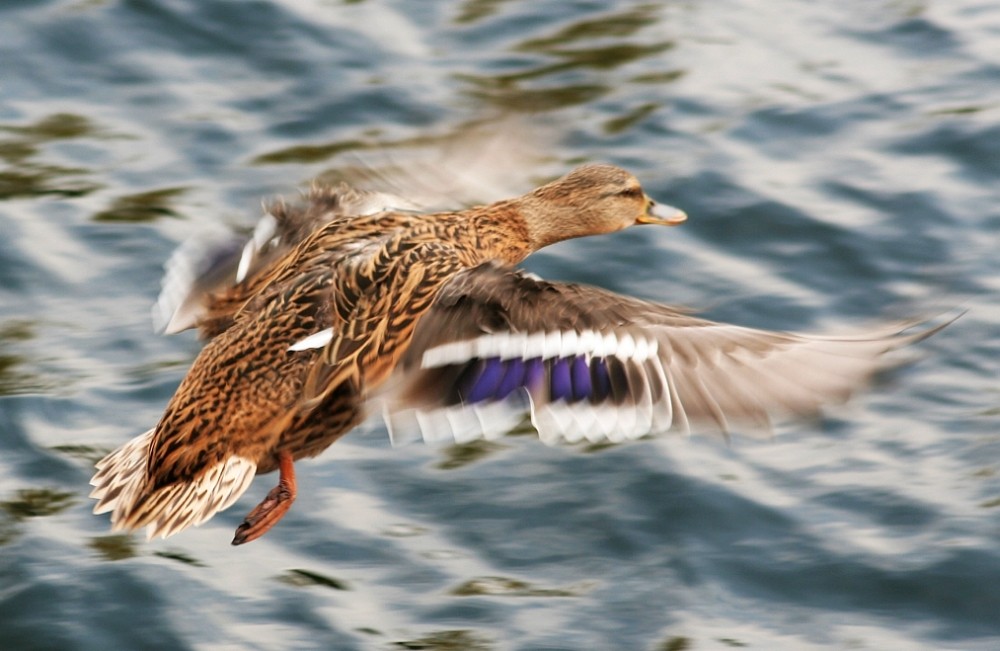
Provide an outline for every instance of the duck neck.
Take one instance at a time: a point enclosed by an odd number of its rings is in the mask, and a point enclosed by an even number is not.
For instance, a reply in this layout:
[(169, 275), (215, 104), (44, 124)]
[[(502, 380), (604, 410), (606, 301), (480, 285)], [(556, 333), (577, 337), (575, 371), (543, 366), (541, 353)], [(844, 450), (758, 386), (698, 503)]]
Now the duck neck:
[(525, 227), (531, 250), (537, 250), (560, 241), (589, 234), (585, 231), (578, 232), (574, 227), (586, 222), (581, 220), (582, 214), (578, 207), (571, 204), (563, 206), (547, 197), (537, 196), (537, 191), (517, 199), (518, 212)]
[(473, 220), (477, 244), (484, 260), (498, 260), (510, 264), (516, 264), (520, 262), (536, 249), (518, 200), (506, 200), (479, 208)]

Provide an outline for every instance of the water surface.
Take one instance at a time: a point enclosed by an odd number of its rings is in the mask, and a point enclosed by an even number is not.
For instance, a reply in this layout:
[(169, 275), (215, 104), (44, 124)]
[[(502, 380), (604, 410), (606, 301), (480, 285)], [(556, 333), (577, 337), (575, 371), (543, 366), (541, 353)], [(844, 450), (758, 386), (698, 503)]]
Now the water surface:
[[(225, 3), (190, 0), (39, 0), (0, 3), (0, 639), (5, 649), (873, 649), (994, 649), (1000, 646), (1000, 372), (1000, 183), (1000, 8), (988, 0), (740, 3), (736, 2), (309, 2), (294, 0)], [(200, 346), (193, 336), (156, 337), (148, 323), (163, 264), (175, 246), (202, 227), (253, 221), (262, 198), (294, 194), (316, 176), (335, 176), (369, 153), (407, 150), (461, 135), (470, 121), (513, 114), (553, 135), (539, 163), (509, 173), (519, 192), (584, 160), (607, 160), (634, 170), (652, 195), (687, 210), (692, 219), (679, 229), (644, 229), (558, 245), (532, 259), (529, 268), (548, 277), (594, 283), (639, 296), (695, 306), (713, 318), (773, 329), (831, 330), (959, 305), (970, 312), (919, 349), (923, 359), (820, 422), (783, 426), (773, 441), (664, 438), (610, 448), (546, 447), (529, 435), (462, 448), (391, 447), (379, 426), (349, 436), (317, 460), (298, 465), (302, 494), (289, 516), (261, 542), (231, 549), (231, 531), (272, 483), (266, 476), (229, 512), (165, 542), (111, 534), (86, 499), (93, 460), (154, 423)]]

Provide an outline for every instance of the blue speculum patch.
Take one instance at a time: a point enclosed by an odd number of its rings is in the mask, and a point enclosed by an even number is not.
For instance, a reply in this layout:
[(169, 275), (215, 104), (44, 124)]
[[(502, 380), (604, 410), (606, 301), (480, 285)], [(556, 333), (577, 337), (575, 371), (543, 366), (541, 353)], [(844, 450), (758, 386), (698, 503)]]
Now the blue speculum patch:
[(627, 378), (622, 361), (614, 357), (592, 357), (578, 355), (549, 359), (533, 358), (528, 360), (491, 358), (470, 360), (457, 375), (452, 402), (475, 403), (503, 400), (519, 389), (527, 389), (533, 396), (543, 396), (551, 401), (582, 402), (599, 403), (610, 399), (620, 403), (627, 395)]

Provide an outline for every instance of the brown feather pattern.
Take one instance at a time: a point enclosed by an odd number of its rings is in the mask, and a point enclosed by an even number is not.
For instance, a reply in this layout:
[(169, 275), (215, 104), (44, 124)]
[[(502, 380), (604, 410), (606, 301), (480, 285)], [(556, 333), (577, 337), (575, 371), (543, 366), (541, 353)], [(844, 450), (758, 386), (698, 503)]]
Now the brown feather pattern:
[[(877, 369), (882, 353), (926, 335), (897, 336), (894, 329), (855, 339), (817, 338), (747, 329), (705, 321), (679, 309), (620, 296), (597, 288), (535, 280), (512, 267), (534, 250), (561, 239), (610, 232), (641, 222), (678, 223), (684, 216), (654, 206), (632, 175), (610, 165), (587, 166), (522, 197), (457, 212), (419, 214), (398, 197), (348, 188), (314, 189), (304, 203), (271, 205), (264, 225), (237, 256), (225, 252), (227, 271), (214, 264), (211, 280), (195, 279), (185, 293), (169, 298), (186, 312), (171, 319), (168, 330), (196, 324), (208, 341), (153, 429), (102, 459), (92, 481), (98, 512), (111, 511), (115, 529), (149, 528), (150, 535), (166, 535), (203, 522), (238, 498), (255, 474), (275, 470), (284, 454), (296, 459), (315, 456), (381, 406), (394, 431), (408, 421), (427, 438), (463, 439), (496, 435), (498, 427), (528, 413), (544, 439), (622, 439), (672, 427), (707, 424), (726, 432), (735, 423), (767, 427), (773, 413), (811, 414), (824, 402), (842, 398)], [(456, 383), (488, 365), (474, 351), (516, 345), (543, 351), (545, 372), (553, 377), (560, 359), (607, 375), (607, 395), (567, 402), (529, 387), (481, 404), (464, 404)], [(430, 367), (426, 360), (459, 353), (470, 354)]]

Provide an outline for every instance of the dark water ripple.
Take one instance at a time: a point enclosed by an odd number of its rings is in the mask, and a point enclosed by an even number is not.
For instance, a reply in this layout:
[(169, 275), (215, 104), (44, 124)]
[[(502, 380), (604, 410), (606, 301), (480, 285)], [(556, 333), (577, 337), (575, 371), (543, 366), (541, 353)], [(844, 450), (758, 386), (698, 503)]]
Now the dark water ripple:
[[(1000, 645), (1000, 519), (1000, 193), (1000, 65), (996, 57), (1000, 12), (992, 2), (701, 3), (466, 1), (308, 3), (300, 0), (218, 3), (189, 0), (35, 0), (0, 4), (0, 642), (4, 649), (815, 649), (994, 649)], [(528, 435), (458, 449), (391, 448), (379, 427), (348, 437), (323, 457), (300, 468), (303, 495), (275, 533), (243, 550), (227, 545), (253, 495), (200, 529), (155, 543), (107, 532), (107, 519), (90, 516), (86, 485), (94, 459), (154, 423), (199, 347), (192, 337), (156, 338), (147, 324), (163, 263), (177, 243), (208, 224), (248, 222), (264, 197), (291, 193), (316, 176), (344, 173), (362, 156), (390, 149), (398, 155), (464, 136), (471, 122), (513, 113), (555, 134), (538, 169), (512, 169), (510, 182), (556, 175), (582, 160), (611, 160), (635, 170), (651, 194), (687, 210), (692, 219), (681, 229), (639, 230), (554, 246), (528, 264), (537, 273), (703, 308), (710, 317), (773, 329), (824, 329), (962, 306), (970, 312), (920, 349), (925, 358), (822, 421), (783, 427), (774, 441), (655, 440), (618, 447), (547, 448)]]

